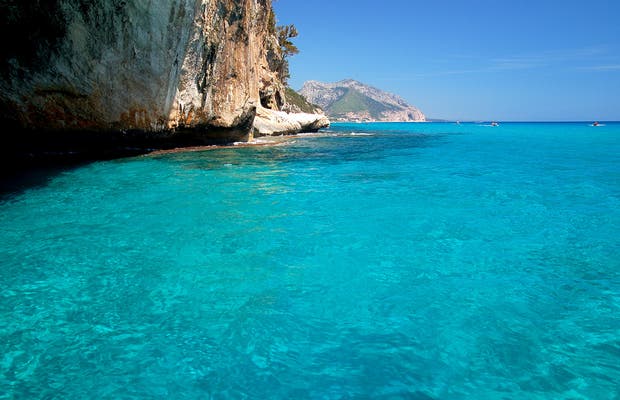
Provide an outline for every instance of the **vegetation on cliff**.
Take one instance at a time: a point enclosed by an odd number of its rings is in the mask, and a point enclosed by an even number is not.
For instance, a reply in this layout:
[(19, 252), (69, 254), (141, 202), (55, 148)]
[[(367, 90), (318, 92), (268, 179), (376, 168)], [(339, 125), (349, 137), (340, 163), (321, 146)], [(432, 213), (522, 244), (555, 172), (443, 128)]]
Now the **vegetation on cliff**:
[(272, 70), (276, 72), (282, 83), (286, 85), (290, 75), (288, 58), (291, 56), (299, 53), (299, 48), (290, 40), (298, 36), (298, 31), (294, 24), (278, 26), (276, 20), (275, 13), (272, 8), (268, 16), (268, 26), (269, 34), (276, 38), (277, 45), (277, 49), (271, 49), (271, 62)]
[(277, 36), (282, 56), (282, 62), (279, 69), (277, 71), (282, 83), (287, 84), (290, 75), (288, 58), (291, 56), (299, 53), (299, 49), (294, 45), (291, 39), (298, 36), (298, 32), (295, 26), (291, 24), (292, 25), (281, 26), (277, 27)]
[(301, 95), (291, 88), (287, 86), (286, 90), (286, 94), (287, 106), (291, 112), (296, 112), (313, 113), (322, 112), (322, 109), (318, 105), (308, 102), (306, 98)]

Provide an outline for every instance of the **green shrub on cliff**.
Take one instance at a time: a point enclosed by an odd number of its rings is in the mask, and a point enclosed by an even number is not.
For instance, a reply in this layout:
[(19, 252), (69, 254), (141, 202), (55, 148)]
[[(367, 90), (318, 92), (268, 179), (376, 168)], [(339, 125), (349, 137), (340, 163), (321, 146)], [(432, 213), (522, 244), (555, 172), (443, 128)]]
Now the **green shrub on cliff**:
[(292, 23), (291, 25), (281, 26), (277, 27), (278, 40), (281, 47), (282, 53), (285, 58), (299, 53), (299, 49), (294, 45), (290, 39), (294, 38), (298, 36), (298, 32), (296, 27)]
[(282, 60), (276, 71), (285, 86), (290, 76), (288, 57), (299, 53), (299, 49), (294, 45), (291, 39), (298, 36), (298, 32), (295, 26), (291, 24), (292, 25), (280, 26), (276, 27), (277, 33), (277, 37), (282, 57)]
[(293, 55), (298, 54), (299, 50), (291, 40), (299, 35), (297, 29), (293, 24), (278, 26), (276, 24), (276, 16), (272, 7), (268, 14), (268, 21), (267, 25), (269, 33), (277, 40), (277, 47), (270, 49), (271, 53), (268, 58), (272, 71), (276, 72), (282, 83), (286, 85), (289, 77), (290, 77), (288, 58)]

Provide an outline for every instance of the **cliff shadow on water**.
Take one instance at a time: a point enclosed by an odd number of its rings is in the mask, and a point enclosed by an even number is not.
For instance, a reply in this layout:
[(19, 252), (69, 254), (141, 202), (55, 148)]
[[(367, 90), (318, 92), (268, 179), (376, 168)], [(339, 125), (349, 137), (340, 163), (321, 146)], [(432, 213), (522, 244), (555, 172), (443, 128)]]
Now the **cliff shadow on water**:
[(218, 145), (229, 145), (237, 138), (247, 135), (247, 129), (232, 130), (209, 128), (209, 133), (199, 129), (178, 129), (174, 131), (152, 132), (138, 130), (120, 131), (99, 131), (91, 130), (51, 131), (39, 129), (21, 130), (17, 128), (4, 132), (5, 138), (0, 149), (0, 197), (20, 189), (43, 184), (51, 177), (63, 171), (95, 161), (137, 156), (155, 151), (197, 146)]
[(35, 188), (45, 186), (54, 178), (63, 173), (85, 164), (82, 162), (68, 162), (63, 164), (57, 163), (55, 164), (22, 166), (20, 169), (13, 168), (5, 170), (0, 174), (0, 206), (4, 202), (12, 199), (26, 191)]

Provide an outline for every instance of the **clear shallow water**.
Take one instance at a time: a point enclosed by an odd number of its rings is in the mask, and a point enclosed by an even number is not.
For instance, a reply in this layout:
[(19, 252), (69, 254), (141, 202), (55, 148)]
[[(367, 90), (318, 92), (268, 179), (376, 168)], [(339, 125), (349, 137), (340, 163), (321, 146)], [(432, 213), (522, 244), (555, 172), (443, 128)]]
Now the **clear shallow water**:
[(55, 175), (47, 184), (4, 196), (0, 205), (0, 398), (237, 398), (590, 399), (618, 399), (620, 389), (620, 123), (595, 128), (582, 124), (504, 124), (495, 128), (470, 124), (339, 124), (326, 134), (295, 138), (278, 147), (239, 148), (99, 162)]

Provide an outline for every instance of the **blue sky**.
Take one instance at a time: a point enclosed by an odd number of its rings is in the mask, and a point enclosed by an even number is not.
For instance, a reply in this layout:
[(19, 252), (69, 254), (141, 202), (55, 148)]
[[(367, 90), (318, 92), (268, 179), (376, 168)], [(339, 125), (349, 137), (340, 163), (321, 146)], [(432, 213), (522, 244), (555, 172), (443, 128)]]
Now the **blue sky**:
[(312, 79), (329, 82), (352, 78), (398, 94), (421, 109), (428, 117), (464, 120), (620, 120), (620, 0), (584, 0), (580, 1), (524, 0), (386, 0), (382, 3), (359, 0), (278, 0), (274, 3), (279, 25), (294, 23), (301, 34), (294, 40), (301, 53), (291, 58), (291, 87), (299, 89), (304, 81)]

